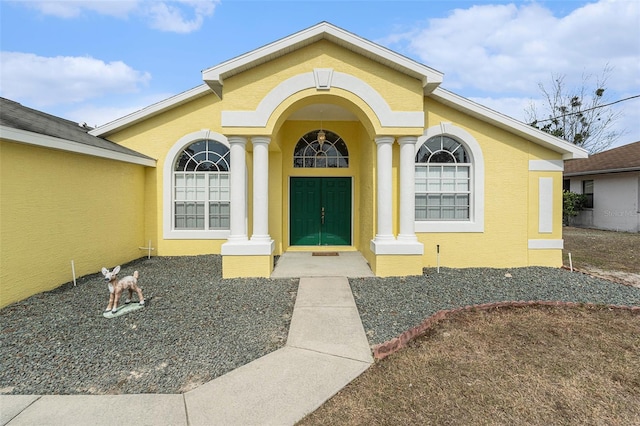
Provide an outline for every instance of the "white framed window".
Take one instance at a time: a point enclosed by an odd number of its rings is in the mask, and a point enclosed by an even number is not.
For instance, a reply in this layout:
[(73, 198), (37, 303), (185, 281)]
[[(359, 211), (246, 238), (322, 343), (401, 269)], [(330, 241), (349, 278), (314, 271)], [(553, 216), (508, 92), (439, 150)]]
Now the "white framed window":
[(165, 239), (227, 239), (230, 233), (230, 150), (225, 136), (206, 130), (184, 136), (174, 145), (167, 156), (164, 169), (164, 195), (163, 226)]
[(470, 216), (471, 184), (470, 179), (471, 164), (464, 147), (458, 141), (443, 135), (430, 138), (420, 147), (416, 156), (415, 175), (416, 220), (469, 220)]
[(442, 123), (427, 130), (423, 136), (418, 139), (416, 146), (415, 169), (415, 232), (484, 232), (484, 167), (482, 153), (478, 144), (468, 132), (449, 123)]
[(229, 229), (230, 223), (230, 190), (229, 186), (230, 154), (229, 148), (224, 145), (213, 140), (202, 140), (187, 146), (176, 159), (173, 176), (173, 192), (174, 200), (173, 204), (174, 230), (221, 230)]

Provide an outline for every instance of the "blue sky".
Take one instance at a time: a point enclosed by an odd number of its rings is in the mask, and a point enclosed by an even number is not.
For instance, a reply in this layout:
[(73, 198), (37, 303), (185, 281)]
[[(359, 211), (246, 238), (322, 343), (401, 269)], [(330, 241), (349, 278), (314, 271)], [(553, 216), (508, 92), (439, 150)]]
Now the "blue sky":
[[(611, 68), (605, 94), (609, 102), (640, 94), (640, 1), (631, 0), (506, 2), (499, 0), (460, 1), (244, 1), (238, 0), (128, 1), (122, 0), (80, 1), (0, 0), (0, 95), (45, 112), (92, 125), (100, 125), (201, 84), (202, 70), (323, 21), (327, 21), (365, 38), (383, 45), (444, 73), (443, 87), (518, 119), (526, 120), (525, 109), (541, 97), (538, 83), (549, 84), (553, 74), (564, 75), (567, 88), (580, 87), (585, 76), (592, 76), (591, 86), (607, 65)], [(640, 97), (615, 104), (615, 111), (622, 113), (616, 127), (626, 132), (615, 145), (640, 141)]]

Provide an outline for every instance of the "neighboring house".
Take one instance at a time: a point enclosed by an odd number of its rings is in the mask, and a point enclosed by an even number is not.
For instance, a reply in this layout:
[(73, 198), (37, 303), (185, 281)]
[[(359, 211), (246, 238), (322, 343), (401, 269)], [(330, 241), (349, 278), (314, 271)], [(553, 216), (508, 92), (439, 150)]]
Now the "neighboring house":
[[(511, 267), (535, 265), (560, 266), (562, 244), (562, 160), (587, 157), (584, 150), (441, 88), (442, 73), (330, 24), (324, 22), (203, 71), (204, 84), (88, 132), (92, 136), (101, 137), (157, 160), (157, 169), (150, 164), (137, 165), (133, 195), (122, 187), (109, 191), (84, 179), (77, 182), (83, 192), (73, 199), (83, 208), (93, 204), (82, 197), (97, 193), (113, 208), (124, 205), (136, 211), (134, 224), (123, 225), (121, 233), (100, 233), (104, 245), (133, 231), (127, 254), (132, 258), (141, 243), (150, 240), (160, 256), (222, 254), (223, 277), (270, 276), (275, 256), (289, 251), (360, 250), (377, 276), (422, 274), (422, 268), (435, 266), (439, 255), (440, 265), (451, 267)], [(30, 181), (32, 164), (26, 146), (21, 177), (2, 171), (15, 186)], [(20, 255), (32, 260), (40, 238), (34, 238)], [(21, 224), (23, 229), (33, 222), (47, 229), (39, 220), (62, 213), (56, 210)], [(75, 187), (66, 181), (56, 188), (72, 193)], [(69, 166), (90, 158), (77, 155)], [(27, 212), (37, 211), (35, 198)], [(95, 177), (104, 172), (90, 167)], [(79, 254), (69, 253), (67, 262)]]
[(572, 225), (609, 230), (632, 232), (640, 232), (640, 141), (592, 155), (586, 159), (572, 160), (565, 163), (564, 179), (563, 188), (579, 194), (585, 194), (587, 198), (587, 207), (572, 220)]
[(73, 279), (72, 262), (77, 276), (95, 273), (103, 266), (109, 267), (140, 257), (139, 246), (144, 245), (145, 229), (144, 203), (146, 171), (155, 170), (155, 160), (119, 145), (88, 134), (85, 126), (31, 109), (0, 97), (0, 307), (43, 291), (52, 289)]

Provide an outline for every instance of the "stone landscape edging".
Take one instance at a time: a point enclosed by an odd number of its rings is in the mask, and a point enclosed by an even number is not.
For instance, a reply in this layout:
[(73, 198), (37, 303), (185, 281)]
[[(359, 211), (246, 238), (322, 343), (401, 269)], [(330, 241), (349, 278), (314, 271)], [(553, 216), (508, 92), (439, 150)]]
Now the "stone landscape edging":
[(502, 308), (515, 308), (540, 306), (569, 308), (580, 307), (594, 308), (599, 307), (620, 310), (626, 310), (640, 314), (640, 306), (606, 305), (591, 303), (552, 301), (504, 301), (473, 305), (468, 305), (463, 307), (446, 310), (441, 310), (430, 316), (417, 326), (410, 329), (402, 333), (398, 336), (390, 340), (372, 347), (373, 355), (375, 360), (381, 360), (394, 353), (408, 346), (409, 343), (418, 337), (424, 335), (428, 330), (432, 329), (441, 322), (461, 312), (484, 311)]

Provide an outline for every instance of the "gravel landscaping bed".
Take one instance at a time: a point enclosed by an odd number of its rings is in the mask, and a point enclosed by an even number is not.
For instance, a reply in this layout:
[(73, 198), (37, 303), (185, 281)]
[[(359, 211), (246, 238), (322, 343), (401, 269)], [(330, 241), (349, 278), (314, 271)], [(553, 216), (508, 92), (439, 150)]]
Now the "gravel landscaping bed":
[(399, 278), (364, 278), (350, 279), (351, 287), (370, 345), (381, 344), (420, 324), (423, 320), (440, 310), (500, 301), (557, 301), (634, 306), (640, 306), (640, 289), (561, 269), (536, 267), (509, 269), (495, 269), (481, 268), (455, 269), (441, 268), (439, 275), (434, 268), (426, 270), (424, 275)]
[(108, 288), (101, 274), (82, 277), (75, 288), (71, 282), (57, 289), (8, 306), (0, 310), (0, 394), (91, 394), (178, 393), (186, 391), (262, 356), (283, 346), (286, 340), (299, 280), (242, 279), (221, 280), (221, 256), (209, 256), (144, 258), (122, 266), (119, 279), (136, 271), (140, 272), (139, 284), (146, 298), (152, 297), (150, 306), (112, 319), (104, 318), (102, 314), (108, 302)]
[[(183, 393), (285, 345), (299, 280), (245, 279), (221, 280), (221, 256), (205, 256), (144, 258), (123, 266), (120, 278), (139, 270), (139, 282), (146, 298), (152, 297), (150, 306), (113, 319), (106, 319), (101, 315), (108, 301), (108, 290), (101, 273), (81, 278), (75, 288), (70, 282), (53, 291), (37, 295), (0, 310), (0, 394), (86, 394)], [(484, 269), (441, 269), (438, 275), (435, 270), (425, 270), (424, 276), (349, 279), (370, 345), (383, 343), (414, 327), (439, 310), (484, 303), (515, 300), (560, 301), (640, 306), (640, 289), (560, 269), (546, 268)]]

